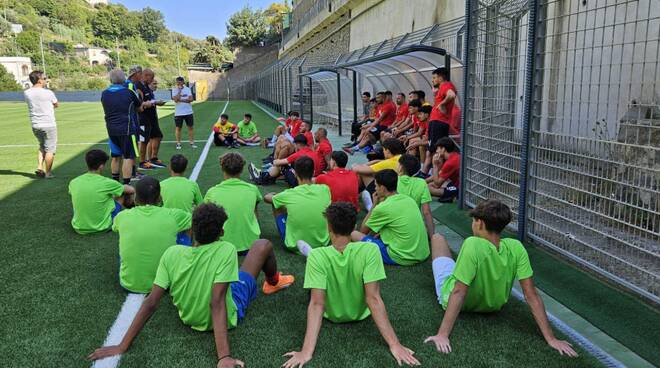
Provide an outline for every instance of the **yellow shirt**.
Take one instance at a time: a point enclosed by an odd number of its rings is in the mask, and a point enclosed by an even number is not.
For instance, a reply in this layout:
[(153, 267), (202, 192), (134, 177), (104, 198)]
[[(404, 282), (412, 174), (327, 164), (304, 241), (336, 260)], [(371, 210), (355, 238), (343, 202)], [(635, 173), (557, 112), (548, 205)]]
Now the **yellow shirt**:
[(391, 169), (396, 171), (396, 170), (398, 166), (398, 162), (401, 155), (397, 155), (387, 159), (383, 160), (376, 163), (370, 166), (374, 171), (374, 172), (378, 172), (387, 169)]
[(225, 124), (224, 125), (219, 122), (221, 121), (219, 121), (214, 124), (214, 131), (223, 134), (229, 134), (235, 127), (235, 125), (229, 121)]

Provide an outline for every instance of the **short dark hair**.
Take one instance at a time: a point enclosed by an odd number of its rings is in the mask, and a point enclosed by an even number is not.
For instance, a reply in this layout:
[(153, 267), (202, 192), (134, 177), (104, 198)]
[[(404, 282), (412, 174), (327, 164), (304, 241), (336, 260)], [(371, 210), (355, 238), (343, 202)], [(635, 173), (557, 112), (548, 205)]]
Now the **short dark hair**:
[(371, 93), (367, 91), (366, 91), (362, 93), (362, 96), (367, 96), (365, 97), (371, 98)]
[(308, 143), (307, 139), (304, 134), (299, 134), (295, 136), (294, 139), (293, 143), (296, 144), (302, 144), (307, 145)]
[(437, 147), (443, 147), (446, 151), (450, 153), (452, 152), (456, 152), (458, 149), (456, 145), (452, 139), (448, 137), (443, 137), (438, 140), (435, 145), (437, 149)]
[(321, 127), (317, 129), (317, 132), (322, 133), (320, 134), (324, 137), (327, 137), (327, 129), (322, 127)]
[(398, 179), (398, 175), (394, 170), (390, 169), (386, 169), (380, 171), (375, 174), (375, 180), (377, 185), (384, 186), (389, 192), (393, 192), (397, 190)]
[(399, 163), (403, 168), (405, 175), (412, 176), (418, 172), (420, 168), (420, 163), (419, 159), (415, 156), (410, 154), (403, 154), (399, 159)]
[(298, 117), (300, 116), (298, 112), (296, 111), (291, 111), (289, 114), (289, 116), (294, 116)]
[(109, 160), (109, 156), (105, 151), (97, 149), (92, 149), (85, 154), (85, 160), (88, 170), (97, 170), (100, 166), (105, 164)]
[(331, 155), (331, 159), (336, 163), (338, 167), (343, 168), (345, 168), (348, 162), (348, 155), (343, 151), (333, 151)]
[(179, 82), (183, 82), (186, 80), (181, 76), (180, 76), (176, 78), (177, 83), (178, 82), (181, 81)]
[(336, 202), (327, 207), (324, 213), (331, 230), (334, 234), (345, 236), (349, 236), (355, 228), (357, 217), (357, 213), (355, 207), (351, 204), (347, 202)]
[(157, 204), (158, 199), (160, 195), (161, 190), (159, 181), (155, 177), (146, 176), (136, 182), (135, 189), (135, 196), (136, 202), (146, 205), (152, 205)]
[(398, 93), (397, 94), (397, 95), (402, 97), (405, 98), (406, 96), (404, 93), (400, 92)]
[(39, 82), (39, 80), (43, 78), (44, 74), (42, 71), (38, 70), (33, 70), (29, 75), (29, 79), (30, 81), (33, 85)]
[(245, 112), (244, 117), (252, 119), (252, 115), (250, 113), (246, 113)]
[(408, 107), (414, 107), (418, 108), (422, 107), (422, 104), (420, 100), (418, 99), (414, 99), (410, 101), (408, 105), (410, 106)]
[(418, 96), (418, 98), (421, 100), (425, 99), (426, 94), (425, 93), (425, 92), (421, 90), (418, 90), (413, 92)]
[(222, 118), (229, 119), (229, 116), (228, 115), (223, 113), (220, 117)]
[(403, 144), (403, 142), (398, 139), (394, 138), (389, 138), (384, 141), (383, 141), (382, 145), (383, 149), (387, 149), (394, 156), (405, 153), (405, 147)]
[(380, 91), (375, 95), (384, 95), (387, 93), (384, 91)]
[(394, 94), (390, 91), (388, 90), (383, 93), (388, 96), (392, 96)]
[(213, 203), (203, 203), (196, 207), (192, 215), (192, 227), (194, 237), (199, 244), (208, 244), (217, 241), (219, 238), (224, 225), (228, 217), (224, 209)]
[(310, 157), (306, 156), (302, 156), (297, 158), (293, 165), (294, 167), (295, 173), (300, 179), (311, 180), (313, 176), (315, 170), (314, 165), (314, 161)]
[(432, 106), (427, 105), (423, 105), (421, 106), (420, 106), (418, 111), (421, 112), (428, 114), (431, 114), (432, 110)]
[(179, 174), (184, 173), (187, 167), (188, 161), (186, 157), (180, 154), (176, 154), (171, 157), (170, 162), (170, 166), (173, 172)]
[(442, 67), (436, 69), (431, 73), (435, 75), (441, 76), (444, 80), (449, 81), (450, 77), (448, 68)]
[(481, 220), (485, 223), (486, 230), (490, 232), (501, 233), (512, 220), (512, 213), (509, 207), (501, 201), (494, 199), (490, 199), (480, 203), (468, 213), (472, 218)]
[(312, 124), (311, 122), (303, 120), (301, 123), (306, 125), (309, 131), (310, 130), (311, 130), (313, 125)]
[(236, 152), (230, 152), (225, 154), (220, 157), (220, 164), (223, 171), (227, 174), (232, 176), (236, 176), (241, 174), (244, 168), (245, 164), (245, 160), (241, 154)]

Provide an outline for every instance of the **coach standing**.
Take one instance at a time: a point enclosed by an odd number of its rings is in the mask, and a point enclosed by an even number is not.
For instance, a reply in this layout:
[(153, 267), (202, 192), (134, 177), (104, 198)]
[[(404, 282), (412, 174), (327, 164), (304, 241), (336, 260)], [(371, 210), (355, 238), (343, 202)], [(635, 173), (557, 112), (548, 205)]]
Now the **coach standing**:
[(137, 94), (131, 90), (125, 84), (126, 77), (123, 71), (119, 69), (114, 69), (109, 73), (109, 78), (112, 85), (102, 92), (101, 101), (103, 106), (107, 131), (109, 136), (112, 159), (111, 163), (112, 175), (114, 179), (119, 180), (120, 174), (120, 163), (122, 159), (121, 172), (124, 184), (130, 184), (135, 159), (139, 153), (137, 145), (138, 121), (137, 114), (143, 111), (145, 107), (153, 106), (153, 101), (141, 102)]
[(51, 171), (56, 150), (57, 140), (57, 130), (54, 109), (58, 107), (58, 101), (55, 95), (52, 91), (45, 88), (47, 80), (43, 72), (39, 71), (33, 71), (28, 75), (33, 86), (24, 92), (25, 101), (27, 101), (33, 133), (39, 142), (38, 161), (37, 169), (34, 173), (39, 177), (49, 179), (54, 177)]
[(172, 100), (176, 102), (174, 115), (175, 127), (176, 149), (181, 150), (181, 130), (184, 120), (187, 126), (189, 141), (191, 148), (198, 148), (195, 144), (193, 132), (193, 123), (194, 125), (192, 104), (193, 98), (190, 87), (185, 86), (183, 77), (176, 77), (176, 87), (173, 91)]

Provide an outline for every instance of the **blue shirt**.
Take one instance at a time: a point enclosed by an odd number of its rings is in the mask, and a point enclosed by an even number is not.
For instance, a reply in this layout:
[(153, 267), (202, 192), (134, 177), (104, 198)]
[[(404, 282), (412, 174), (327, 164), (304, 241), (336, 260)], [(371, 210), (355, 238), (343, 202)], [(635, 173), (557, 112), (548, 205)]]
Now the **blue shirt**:
[(109, 136), (121, 136), (125, 135), (136, 134), (138, 121), (137, 116), (137, 109), (140, 105), (140, 101), (137, 95), (132, 91), (121, 85), (113, 85), (102, 92), (101, 100), (104, 111), (107, 131)]

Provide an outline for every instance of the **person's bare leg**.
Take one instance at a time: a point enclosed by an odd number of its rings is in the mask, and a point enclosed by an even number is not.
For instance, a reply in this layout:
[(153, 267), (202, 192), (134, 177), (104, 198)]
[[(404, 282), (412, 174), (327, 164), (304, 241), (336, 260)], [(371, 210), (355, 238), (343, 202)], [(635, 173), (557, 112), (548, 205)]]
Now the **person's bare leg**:
[(366, 235), (358, 231), (353, 231), (351, 234), (351, 240), (354, 242), (361, 241)]
[(149, 157), (152, 158), (157, 158), (158, 156), (161, 140), (163, 138), (153, 138), (155, 139), (151, 139), (149, 144), (150, 148), (150, 153)]
[(440, 257), (446, 257), (453, 258), (447, 241), (442, 235), (438, 234), (434, 234), (431, 239), (431, 255), (433, 260)]
[(54, 160), (54, 154), (51, 152), (46, 152), (44, 155), (45, 172), (47, 175), (51, 172)]
[(111, 172), (113, 175), (116, 174), (118, 175), (120, 172), (120, 168), (121, 158), (119, 157), (112, 157), (111, 160)]
[(38, 160), (37, 170), (42, 171), (43, 171), (44, 158), (45, 152), (44, 152), (40, 149), (38, 152), (38, 156), (37, 160)]
[(175, 139), (177, 144), (180, 144), (181, 142), (181, 127), (175, 127)]
[(422, 162), (426, 162), (427, 150), (427, 146), (423, 145), (420, 145), (419, 147), (420, 161)]
[(191, 145), (194, 144), (194, 133), (193, 128), (192, 126), (188, 126), (188, 136), (189, 142)]
[(124, 179), (128, 179), (132, 177), (132, 173), (134, 164), (134, 159), (124, 159), (122, 165), (122, 176)]
[(281, 168), (277, 166), (273, 166), (269, 168), (268, 172), (271, 177), (276, 178), (281, 174)]
[(444, 193), (444, 188), (438, 187), (433, 183), (429, 183), (428, 187), (431, 195), (437, 197), (441, 197)]
[(147, 151), (147, 146), (148, 142), (142, 142), (142, 140), (139, 144), (139, 162), (143, 162), (146, 161)]
[(262, 270), (267, 278), (274, 277), (277, 272), (277, 264), (272, 244), (269, 240), (263, 239), (257, 239), (252, 245), (240, 267), (241, 271), (248, 273), (256, 279)]

